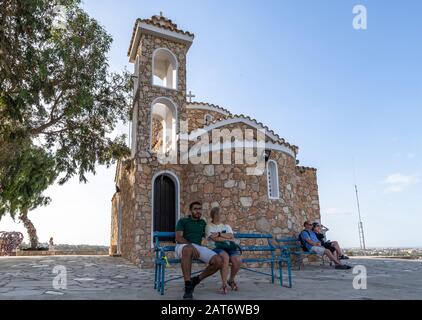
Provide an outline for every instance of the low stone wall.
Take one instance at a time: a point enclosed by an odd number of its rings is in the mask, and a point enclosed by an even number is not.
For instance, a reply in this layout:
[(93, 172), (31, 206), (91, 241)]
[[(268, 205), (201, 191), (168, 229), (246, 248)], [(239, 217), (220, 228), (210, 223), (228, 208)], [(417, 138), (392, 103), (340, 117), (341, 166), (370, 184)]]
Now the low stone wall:
[(47, 251), (49, 250), (42, 251), (44, 250), (36, 251), (28, 251), (18, 250), (15, 255), (18, 256), (41, 256), (62, 255), (109, 255), (109, 251), (107, 250), (85, 250), (81, 251), (73, 250), (69, 250), (63, 251), (57, 250)]

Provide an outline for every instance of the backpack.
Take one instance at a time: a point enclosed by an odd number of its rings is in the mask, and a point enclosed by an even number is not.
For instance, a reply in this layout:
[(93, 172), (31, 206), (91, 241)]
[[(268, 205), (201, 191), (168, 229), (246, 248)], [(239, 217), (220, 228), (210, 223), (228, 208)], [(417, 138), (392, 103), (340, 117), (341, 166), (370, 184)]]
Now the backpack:
[(300, 241), (302, 249), (303, 249), (303, 251), (307, 252), (308, 250), (308, 248), (306, 246), (306, 242), (302, 237), (302, 235), (301, 237), (303, 231), (307, 232), (310, 237), (310, 234), (308, 230), (304, 230), (299, 234), (298, 239)]

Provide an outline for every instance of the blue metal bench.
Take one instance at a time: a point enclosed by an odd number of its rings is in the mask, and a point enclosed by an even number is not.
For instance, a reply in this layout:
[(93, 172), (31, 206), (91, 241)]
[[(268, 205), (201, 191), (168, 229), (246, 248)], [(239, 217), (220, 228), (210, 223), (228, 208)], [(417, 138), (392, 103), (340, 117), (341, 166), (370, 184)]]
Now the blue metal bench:
[[(289, 287), (292, 288), (290, 255), (275, 256), (276, 247), (271, 244), (272, 235), (266, 234), (251, 234), (235, 233), (234, 235), (236, 239), (267, 239), (267, 245), (252, 245), (240, 246), (243, 252), (265, 252), (269, 253), (269, 257), (246, 258), (242, 258), (242, 263), (270, 263), (271, 273), (266, 273), (248, 268), (242, 267), (242, 269), (262, 274), (271, 276), (272, 283), (274, 283), (274, 278), (279, 278), (281, 287), (283, 285), (282, 270), (282, 265), (284, 261), (287, 264)], [(161, 245), (162, 239), (166, 239), (167, 243), (169, 238), (175, 238), (175, 232), (154, 232), (155, 267), (154, 288), (162, 295), (164, 294), (165, 286), (167, 282), (182, 278), (183, 276), (174, 277), (167, 280), (165, 274), (166, 266), (173, 264), (177, 264), (181, 262), (181, 260), (177, 258), (168, 258), (167, 253), (175, 251), (175, 245)], [(274, 273), (274, 265), (277, 264), (279, 268), (279, 277), (276, 277)], [(193, 262), (200, 263), (204, 263), (198, 260), (193, 260)], [(193, 272), (192, 274), (199, 273), (203, 271)]]
[[(280, 286), (283, 286), (283, 280), (282, 269), (283, 263), (286, 263), (287, 267), (289, 287), (290, 289), (292, 286), (291, 263), (289, 255), (284, 255), (276, 256), (276, 247), (272, 243), (273, 238), (271, 234), (255, 234), (239, 233), (235, 233), (234, 236), (237, 239), (267, 239), (267, 245), (240, 245), (242, 252), (262, 252), (271, 254), (267, 257), (242, 258), (242, 264), (249, 263), (270, 263), (270, 273), (266, 273), (251, 269), (252, 268), (241, 267), (242, 269), (253, 272), (265, 275), (271, 275), (271, 282), (274, 283), (274, 277), (278, 278), (280, 282)], [(279, 277), (276, 277), (274, 273), (274, 267), (275, 263), (279, 269)]]
[[(287, 256), (294, 255), (297, 257), (298, 265), (298, 270), (300, 270), (303, 256), (310, 255), (317, 255), (316, 253), (307, 251), (304, 251), (300, 242), (297, 238), (292, 237), (289, 237), (285, 238), (281, 238), (275, 239), (281, 252), (281, 255)], [(322, 264), (325, 264), (324, 260), (324, 256), (321, 257), (322, 261)]]

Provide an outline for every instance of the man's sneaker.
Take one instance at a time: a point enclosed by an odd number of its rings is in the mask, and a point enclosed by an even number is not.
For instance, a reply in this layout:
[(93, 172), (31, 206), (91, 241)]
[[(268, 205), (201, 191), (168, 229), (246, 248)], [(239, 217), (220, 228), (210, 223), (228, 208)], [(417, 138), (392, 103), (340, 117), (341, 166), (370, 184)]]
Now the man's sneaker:
[(349, 259), (349, 257), (345, 255), (343, 255), (339, 257), (341, 258), (339, 259), (344, 260)]
[(187, 286), (185, 286), (185, 292), (183, 296), (183, 299), (190, 300), (194, 299), (193, 298), (193, 288), (195, 288), (191, 285)]
[(193, 299), (193, 295), (194, 289), (200, 282), (201, 281), (198, 275), (194, 277), (190, 279), (192, 280), (185, 282), (185, 293), (183, 297), (185, 299)]
[(192, 278), (191, 277), (192, 289), (193, 290), (201, 281), (199, 277), (200, 276), (196, 276)]
[(351, 269), (351, 266), (347, 265), (336, 265), (335, 268), (336, 269), (344, 270)]

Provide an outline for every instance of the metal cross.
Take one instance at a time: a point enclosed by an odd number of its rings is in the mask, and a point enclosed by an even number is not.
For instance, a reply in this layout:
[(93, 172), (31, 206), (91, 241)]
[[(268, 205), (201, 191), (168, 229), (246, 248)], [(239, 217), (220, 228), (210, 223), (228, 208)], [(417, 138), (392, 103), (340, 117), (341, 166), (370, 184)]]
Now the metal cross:
[(191, 103), (192, 102), (192, 98), (197, 96), (195, 95), (193, 95), (190, 90), (189, 92), (186, 96), (188, 99), (189, 97), (189, 102)]

